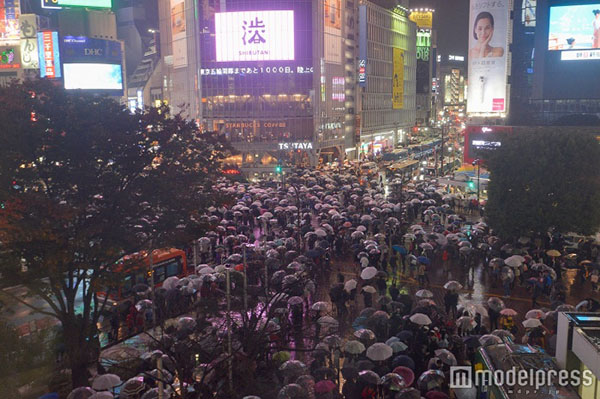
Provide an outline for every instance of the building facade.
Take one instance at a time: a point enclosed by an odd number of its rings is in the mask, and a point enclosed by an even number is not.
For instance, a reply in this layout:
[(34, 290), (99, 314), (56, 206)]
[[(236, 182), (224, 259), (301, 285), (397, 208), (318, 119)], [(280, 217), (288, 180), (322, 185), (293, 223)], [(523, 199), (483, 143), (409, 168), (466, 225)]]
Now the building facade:
[(408, 19), (408, 10), (400, 6), (393, 9), (386, 9), (368, 1), (361, 1), (359, 8), (359, 67), (364, 66), (364, 74), (359, 68), (360, 119), (359, 156), (376, 153), (385, 148), (393, 148), (399, 144), (405, 142), (408, 131), (415, 125), (416, 115), (416, 76), (417, 66), (416, 47), (417, 31), (416, 24)]

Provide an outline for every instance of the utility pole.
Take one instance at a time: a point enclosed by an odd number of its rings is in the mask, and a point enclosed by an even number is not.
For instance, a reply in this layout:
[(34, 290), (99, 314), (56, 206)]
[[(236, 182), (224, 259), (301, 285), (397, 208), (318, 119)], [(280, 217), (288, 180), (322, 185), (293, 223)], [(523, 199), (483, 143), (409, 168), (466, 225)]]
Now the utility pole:
[(441, 136), (441, 147), (440, 151), (441, 165), (441, 176), (445, 175), (444, 174), (444, 136), (445, 124), (442, 125)]

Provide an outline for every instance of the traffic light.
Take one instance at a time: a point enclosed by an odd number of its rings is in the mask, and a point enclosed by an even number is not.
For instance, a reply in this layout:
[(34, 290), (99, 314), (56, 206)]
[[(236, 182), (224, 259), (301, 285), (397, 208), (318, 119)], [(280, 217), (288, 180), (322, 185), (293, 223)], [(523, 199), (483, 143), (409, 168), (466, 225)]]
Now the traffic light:
[(281, 165), (277, 165), (275, 168), (275, 172), (278, 174), (281, 174), (282, 172), (282, 167)]

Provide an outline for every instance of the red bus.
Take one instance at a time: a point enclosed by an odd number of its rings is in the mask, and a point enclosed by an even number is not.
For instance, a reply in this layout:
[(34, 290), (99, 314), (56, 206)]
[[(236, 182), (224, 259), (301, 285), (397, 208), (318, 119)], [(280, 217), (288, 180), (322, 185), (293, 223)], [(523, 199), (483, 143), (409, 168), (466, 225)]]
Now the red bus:
[[(154, 287), (160, 287), (165, 280), (169, 277), (175, 276), (180, 278), (185, 277), (188, 273), (186, 255), (184, 251), (173, 248), (155, 249), (152, 254), (152, 272), (150, 272), (150, 258), (146, 252), (137, 253), (124, 257), (117, 268), (115, 272), (123, 275), (122, 282), (119, 282), (118, 286), (110, 290), (109, 299), (106, 306), (116, 306), (128, 299), (134, 296), (133, 287), (139, 284), (150, 285), (150, 276), (153, 275)], [(104, 299), (106, 292), (97, 292), (100, 300)], [(123, 269), (127, 266), (127, 270)]]

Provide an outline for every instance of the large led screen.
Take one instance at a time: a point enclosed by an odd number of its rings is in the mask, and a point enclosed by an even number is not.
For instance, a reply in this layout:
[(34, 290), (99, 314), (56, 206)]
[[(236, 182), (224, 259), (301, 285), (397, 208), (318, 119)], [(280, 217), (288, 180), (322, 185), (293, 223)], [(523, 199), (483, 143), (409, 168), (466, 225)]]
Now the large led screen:
[(215, 18), (216, 52), (216, 62), (249, 61), (277, 61), (294, 60), (294, 12), (290, 10), (278, 10), (274, 11), (251, 11), (216, 13)]
[(65, 63), (63, 66), (64, 81), (65, 89), (101, 90), (123, 90), (123, 83), (121, 65), (115, 64), (85, 63)]
[(593, 4), (550, 7), (549, 30), (548, 49), (552, 51), (561, 50), (579, 50), (580, 56), (576, 57), (578, 52), (572, 52), (573, 57), (560, 57), (564, 59), (585, 59), (590, 58), (590, 52), (584, 50), (600, 49), (600, 4)]
[(63, 7), (63, 6), (68, 7), (84, 7), (105, 8), (112, 8), (112, 0), (58, 0), (58, 6)]

